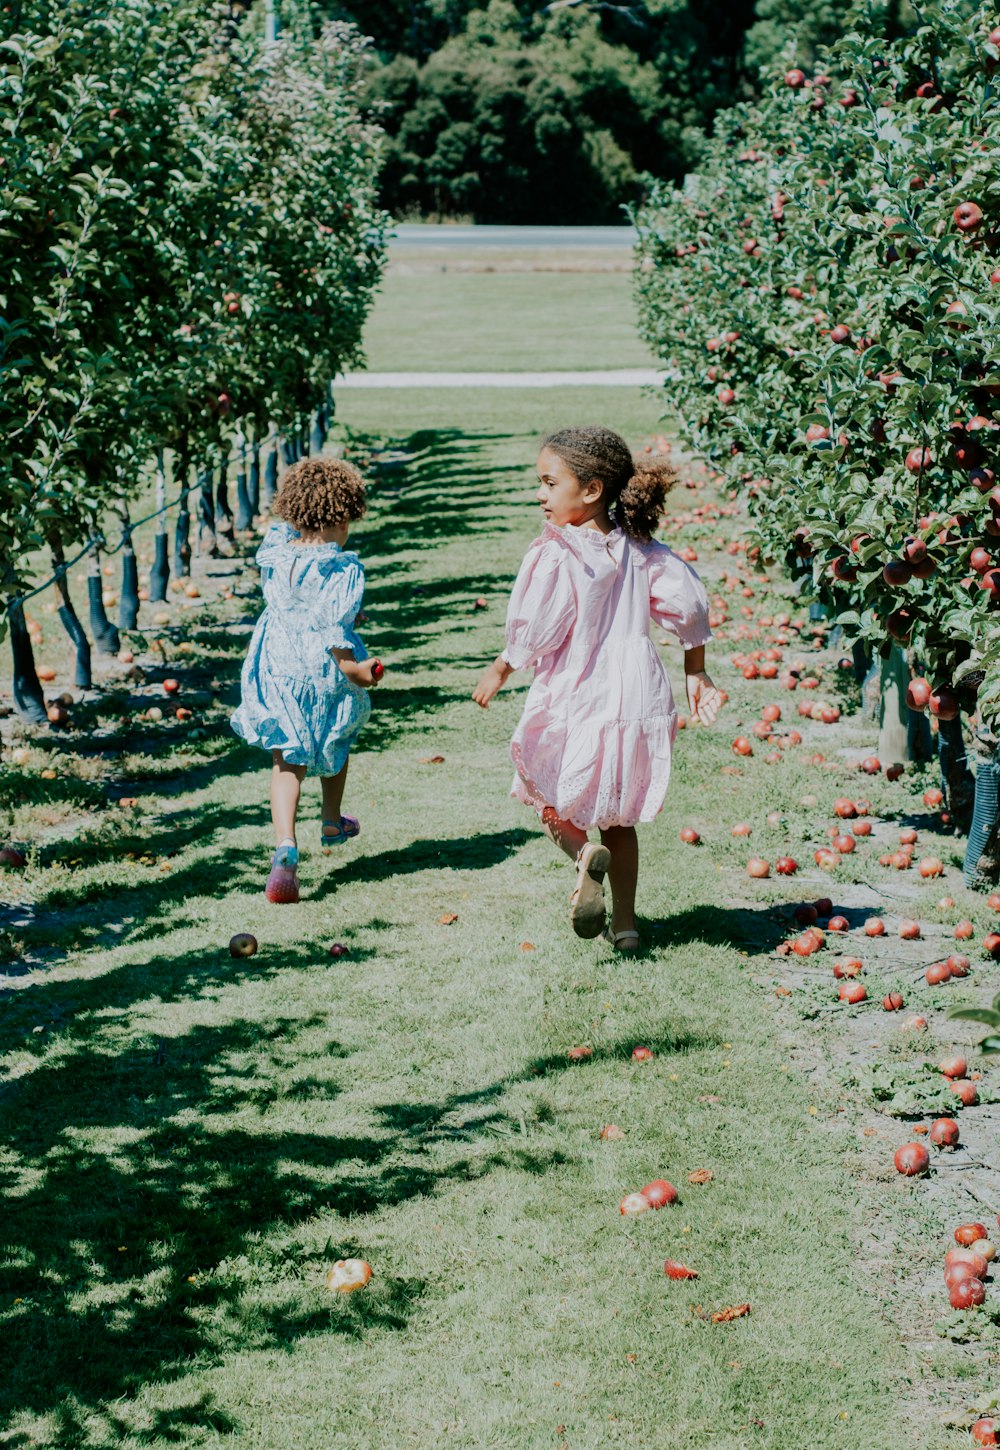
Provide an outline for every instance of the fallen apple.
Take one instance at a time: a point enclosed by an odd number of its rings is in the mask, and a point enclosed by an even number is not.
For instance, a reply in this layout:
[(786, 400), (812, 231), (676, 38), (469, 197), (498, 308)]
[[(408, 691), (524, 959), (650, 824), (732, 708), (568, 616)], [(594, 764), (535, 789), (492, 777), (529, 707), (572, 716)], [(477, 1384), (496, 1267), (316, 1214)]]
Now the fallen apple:
[(905, 1176), (913, 1176), (926, 1172), (930, 1162), (930, 1156), (926, 1146), (920, 1143), (912, 1142), (901, 1146), (894, 1152), (894, 1164), (898, 1172)]
[(327, 1289), (340, 1293), (350, 1293), (366, 1286), (372, 1277), (372, 1268), (367, 1261), (356, 1259), (343, 1259), (336, 1261), (325, 1277)]
[(936, 1147), (954, 1147), (958, 1145), (960, 1135), (958, 1123), (952, 1118), (939, 1118), (932, 1122), (929, 1134), (930, 1140)]
[(969, 1276), (958, 1280), (949, 1287), (949, 1301), (952, 1308), (962, 1310), (980, 1306), (984, 1303), (986, 1296), (985, 1286), (980, 1279)]
[(640, 1192), (634, 1192), (627, 1195), (620, 1200), (619, 1207), (620, 1214), (626, 1216), (636, 1216), (651, 1210), (652, 1206), (644, 1195)]
[(957, 1054), (943, 1060), (939, 1065), (939, 1069), (943, 1075), (950, 1079), (960, 1079), (965, 1077), (968, 1071), (967, 1062), (964, 1056)]
[(664, 1266), (664, 1272), (666, 1276), (674, 1280), (684, 1280), (697, 1279), (698, 1273), (677, 1260), (667, 1259)]
[(986, 1239), (987, 1229), (984, 1224), (977, 1222), (968, 1222), (960, 1225), (954, 1230), (954, 1240), (960, 1246), (970, 1248), (978, 1240)]
[(258, 941), (251, 933), (237, 933), (231, 937), (229, 944), (229, 950), (232, 957), (237, 958), (243, 958), (253, 956), (258, 950)]
[(667, 1180), (653, 1180), (640, 1190), (641, 1194), (645, 1197), (651, 1208), (657, 1209), (675, 1203), (679, 1197), (677, 1191)]

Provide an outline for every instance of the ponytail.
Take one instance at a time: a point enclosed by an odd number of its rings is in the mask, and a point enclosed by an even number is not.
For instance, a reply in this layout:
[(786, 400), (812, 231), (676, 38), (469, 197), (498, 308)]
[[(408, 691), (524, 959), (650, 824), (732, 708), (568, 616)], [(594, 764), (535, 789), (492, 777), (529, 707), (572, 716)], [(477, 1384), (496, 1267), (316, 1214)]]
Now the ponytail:
[(666, 496), (676, 481), (676, 471), (664, 462), (637, 461), (634, 465), (635, 470), (615, 502), (613, 512), (616, 523), (630, 536), (647, 541), (653, 539), (663, 513)]

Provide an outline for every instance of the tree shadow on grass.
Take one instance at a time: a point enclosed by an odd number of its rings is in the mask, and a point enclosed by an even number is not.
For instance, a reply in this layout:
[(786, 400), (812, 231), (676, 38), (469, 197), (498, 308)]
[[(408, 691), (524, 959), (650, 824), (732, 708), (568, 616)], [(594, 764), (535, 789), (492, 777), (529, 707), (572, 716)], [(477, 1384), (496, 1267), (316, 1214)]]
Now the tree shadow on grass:
[(363, 857), (358, 856), (346, 861), (340, 869), (332, 872), (318, 884), (313, 894), (317, 900), (333, 893), (341, 886), (357, 880), (375, 882), (425, 871), (446, 869), (465, 870), (487, 870), (507, 859), (534, 837), (535, 833), (518, 827), (496, 832), (445, 839), (417, 839), (406, 846)]
[(762, 905), (756, 908), (702, 905), (650, 923), (649, 928), (655, 948), (674, 947), (700, 942), (710, 945), (731, 946), (754, 955), (770, 954), (789, 933), (788, 908), (772, 905)]
[[(310, 1085), (335, 1098), (354, 1078), (353, 1051), (330, 1034), (331, 1021), (321, 1014), (195, 1026), (168, 1041), (162, 1054), (149, 1042), (115, 1050), (105, 1017), (83, 1025), (56, 1057), (20, 1079), (5, 1106), (3, 1174), (7, 1196), (0, 1275), (5, 1372), (0, 1382), (0, 1416), (52, 1413), (57, 1446), (79, 1445), (79, 1425), (133, 1428), (120, 1406), (147, 1385), (182, 1378), (190, 1365), (256, 1349), (289, 1350), (305, 1335), (363, 1336), (406, 1329), (428, 1287), (422, 1280), (393, 1273), (365, 1243), (367, 1215), (475, 1181), (501, 1168), (544, 1175), (569, 1159), (559, 1148), (524, 1141), (521, 1114), (507, 1112), (502, 1099), (513, 1084), (536, 1079), (544, 1069), (536, 1062), (500, 1079), (426, 1103), (388, 1102), (374, 1108), (371, 1131), (344, 1135), (302, 1110)], [(333, 1258), (357, 1255), (375, 1259), (376, 1277), (366, 1292), (342, 1299), (325, 1291), (322, 1274)], [(213, 1404), (201, 1400), (158, 1421), (161, 1435), (182, 1437), (185, 1425), (219, 1425)], [(699, 1043), (685, 1034), (662, 1033), (656, 1039), (662, 1050), (685, 1051)], [(179, 960), (172, 975), (186, 979), (192, 962)], [(543, 1071), (577, 1070), (555, 1057)], [(607, 1047), (607, 1056), (624, 1056), (624, 1042)]]

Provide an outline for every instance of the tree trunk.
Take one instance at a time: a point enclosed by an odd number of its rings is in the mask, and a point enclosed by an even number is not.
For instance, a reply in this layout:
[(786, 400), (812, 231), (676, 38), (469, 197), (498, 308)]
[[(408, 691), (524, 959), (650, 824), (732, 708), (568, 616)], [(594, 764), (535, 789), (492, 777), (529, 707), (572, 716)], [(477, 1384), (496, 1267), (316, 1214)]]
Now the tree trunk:
[(13, 692), (15, 705), (22, 719), (33, 724), (42, 724), (48, 720), (43, 690), (37, 676), (31, 642), (24, 616), (23, 605), (19, 604), (8, 608), (8, 614), (13, 662)]
[(911, 760), (908, 716), (910, 712), (905, 701), (905, 694), (910, 678), (905, 656), (899, 645), (893, 644), (890, 654), (882, 663), (880, 678), (880, 703), (878, 756), (886, 764)]
[(135, 552), (129, 537), (123, 548), (122, 573), (122, 581), (120, 598), (119, 625), (122, 630), (134, 630), (138, 621), (140, 602), (138, 592), (138, 570)]
[(276, 440), (272, 438), (265, 458), (263, 482), (263, 512), (269, 515), (277, 489), (278, 471), (278, 449)]
[(1000, 833), (998, 829), (998, 789), (1000, 785), (1000, 762), (995, 751), (978, 759), (975, 780), (975, 799), (973, 821), (969, 834), (964, 862), (964, 878), (966, 886), (972, 889), (986, 890), (994, 888), (1000, 878)]
[[(61, 602), (58, 611), (60, 619), (75, 648), (74, 683), (77, 688), (92, 689), (92, 672), (90, 644), (72, 603), (67, 573), (58, 573), (55, 583)], [(64, 554), (61, 543), (54, 540), (50, 545), (52, 560), (57, 571), (63, 568)]]
[(117, 654), (120, 647), (118, 631), (108, 619), (103, 601), (103, 586), (100, 561), (100, 550), (95, 547), (90, 556), (88, 579), (89, 613), (91, 633), (97, 650), (101, 653), (112, 655)]
[(252, 528), (253, 514), (248, 486), (246, 462), (246, 443), (241, 437), (239, 441), (239, 454), (237, 462), (236, 483), (237, 505), (235, 529), (238, 533), (246, 533)]
[(251, 451), (247, 489), (249, 506), (251, 517), (251, 528), (253, 520), (260, 513), (260, 487), (261, 479), (259, 442), (255, 439)]
[(211, 469), (203, 469), (198, 476), (199, 492), (198, 513), (199, 524), (198, 541), (199, 554), (206, 554), (212, 558), (219, 557), (215, 529), (215, 506), (213, 480)]
[(953, 721), (939, 720), (938, 750), (941, 773), (941, 783), (945, 798), (945, 805), (956, 827), (964, 834), (970, 832), (976, 795), (976, 785), (969, 767), (960, 714)]

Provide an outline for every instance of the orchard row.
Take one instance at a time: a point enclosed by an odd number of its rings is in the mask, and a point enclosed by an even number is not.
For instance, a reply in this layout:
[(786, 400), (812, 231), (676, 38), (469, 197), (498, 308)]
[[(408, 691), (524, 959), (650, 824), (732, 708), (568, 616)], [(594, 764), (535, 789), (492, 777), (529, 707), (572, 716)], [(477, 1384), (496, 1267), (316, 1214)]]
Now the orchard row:
[[(159, 459), (159, 490), (184, 493), (173, 569), (189, 573), (187, 489), (196, 487), (200, 522), (208, 534), (233, 520), (226, 489), (227, 465), (237, 463), (238, 523), (247, 528), (260, 490), (274, 485), (276, 438), (283, 438), (287, 461), (321, 442), (332, 411), (331, 379), (358, 360), (362, 326), (383, 266), (385, 218), (375, 204), (377, 133), (361, 117), (357, 81), (366, 43), (350, 26), (329, 23), (318, 37), (269, 42), (243, 6), (181, 4), (156, 10), (138, 0), (91, 5), (28, 0), (0, 16), (0, 375), (0, 572), (21, 673), (38, 704), (29, 645), (16, 600), (50, 572), (57, 574), (67, 630), (82, 651), (81, 628), (66, 588), (66, 557), (96, 537), (116, 515), (125, 538), (124, 593), (135, 594), (128, 505), (151, 489)], [(96, 581), (90, 629), (99, 650), (114, 648)], [(163, 597), (167, 579), (154, 576), (154, 597)]]
[(988, 729), (1000, 716), (1000, 487), (997, 482), (1000, 376), (994, 350), (1000, 316), (1000, 204), (995, 185), (995, 150), (1000, 140), (1000, 35), (991, 10), (932, 0), (914, 33), (891, 41), (868, 16), (864, 33), (849, 33), (827, 58), (828, 73), (777, 76), (767, 98), (721, 117), (701, 171), (676, 192), (660, 187), (637, 218), (640, 234), (638, 283), (644, 331), (671, 372), (668, 401), (687, 442), (722, 471), (750, 502), (758, 557), (781, 560), (807, 599), (840, 621), (848, 643), (881, 664), (885, 683), (901, 696), (915, 675), (908, 704), (953, 722), (964, 709)]

